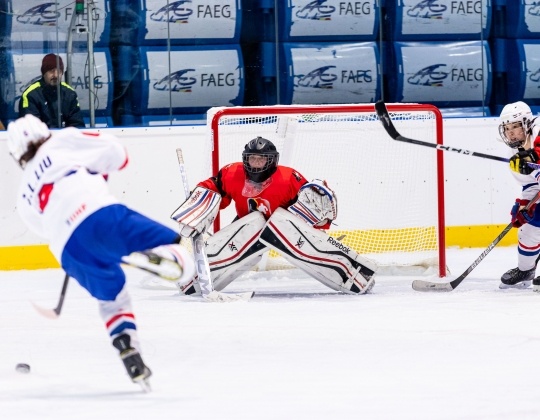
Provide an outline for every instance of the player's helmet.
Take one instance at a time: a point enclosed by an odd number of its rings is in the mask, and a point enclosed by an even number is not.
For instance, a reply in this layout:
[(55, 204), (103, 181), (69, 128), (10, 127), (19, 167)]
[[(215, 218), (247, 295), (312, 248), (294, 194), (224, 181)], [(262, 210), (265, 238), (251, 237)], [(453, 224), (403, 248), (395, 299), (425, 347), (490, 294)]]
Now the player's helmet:
[(40, 145), (49, 138), (51, 134), (46, 124), (36, 117), (30, 114), (28, 114), (23, 117), (9, 123), (7, 130), (8, 134), (8, 139), (7, 143), (9, 152), (23, 169), (26, 164), (35, 154)]
[[(511, 148), (518, 148), (524, 144), (528, 135), (531, 134), (532, 125), (534, 118), (530, 108), (527, 104), (519, 100), (518, 102), (507, 104), (503, 109), (500, 116), (499, 133), (504, 142)], [(524, 139), (512, 139), (507, 136), (506, 129), (510, 128), (513, 126), (518, 128), (520, 123), (525, 135)]]
[[(243, 163), (245, 172), (248, 178), (249, 179), (254, 182), (260, 183), (266, 180), (276, 171), (279, 159), (279, 154), (275, 146), (271, 141), (262, 137), (258, 137), (246, 143), (242, 156)], [(249, 155), (262, 155), (267, 157), (266, 164), (260, 168), (255, 168), (249, 165)]]

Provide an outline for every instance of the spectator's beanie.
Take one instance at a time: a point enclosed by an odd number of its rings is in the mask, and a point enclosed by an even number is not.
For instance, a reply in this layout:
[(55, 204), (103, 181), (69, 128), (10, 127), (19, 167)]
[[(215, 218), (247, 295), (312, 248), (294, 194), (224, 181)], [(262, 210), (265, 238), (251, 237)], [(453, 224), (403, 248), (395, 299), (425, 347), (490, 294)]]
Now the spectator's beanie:
[(64, 70), (64, 65), (61, 57), (54, 54), (47, 54), (43, 59), (42, 63), (41, 70), (42, 75), (49, 71), (58, 68), (63, 74)]

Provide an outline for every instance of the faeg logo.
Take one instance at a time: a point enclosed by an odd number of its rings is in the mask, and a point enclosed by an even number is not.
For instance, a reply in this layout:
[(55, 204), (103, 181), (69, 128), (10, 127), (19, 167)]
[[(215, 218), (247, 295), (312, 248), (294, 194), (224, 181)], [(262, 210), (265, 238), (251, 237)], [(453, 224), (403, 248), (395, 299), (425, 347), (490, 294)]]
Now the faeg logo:
[(415, 85), (429, 86), (436, 87), (442, 87), (443, 85), (442, 81), (448, 77), (448, 73), (440, 70), (439, 67), (444, 67), (446, 64), (434, 64), (434, 65), (426, 67), (420, 70), (415, 74), (407, 79), (408, 83)]
[(305, 6), (296, 12), (296, 16), (301, 19), (318, 20), (331, 20), (331, 15), (336, 9), (335, 7), (328, 5), (324, 5), (328, 0), (314, 0), (309, 3)]
[(540, 16), (540, 1), (535, 1), (529, 6), (531, 6), (528, 11), (528, 14), (535, 16)]
[(39, 5), (35, 6), (29, 9), (25, 12), (21, 14), (17, 15), (17, 22), (24, 24), (29, 24), (43, 26), (55, 26), (58, 18), (60, 17), (60, 13), (55, 10), (57, 3), (53, 2), (49, 2)]
[(182, 0), (173, 2), (161, 8), (156, 12), (155, 12), (150, 15), (150, 19), (156, 21), (160, 22), (179, 23), (188, 23), (189, 16), (193, 15), (193, 10), (184, 6), (185, 3), (192, 3), (192, 0)]
[(335, 74), (328, 71), (337, 66), (324, 66), (319, 68), (318, 68), (305, 75), (295, 75), (296, 83), (295, 81), (294, 87), (310, 87), (320, 89), (333, 89), (333, 82), (339, 77)]
[(193, 86), (196, 82), (196, 78), (192, 77), (188, 77), (184, 76), (187, 72), (195, 71), (195, 69), (183, 69), (170, 74), (166, 76), (159, 81), (154, 83), (153, 88), (160, 91), (165, 91), (169, 90), (173, 92), (191, 92)]
[(408, 10), (407, 13), (408, 16), (416, 18), (433, 19), (442, 19), (442, 15), (445, 10), (446, 12), (447, 6), (443, 4), (439, 4), (439, 0), (423, 0)]

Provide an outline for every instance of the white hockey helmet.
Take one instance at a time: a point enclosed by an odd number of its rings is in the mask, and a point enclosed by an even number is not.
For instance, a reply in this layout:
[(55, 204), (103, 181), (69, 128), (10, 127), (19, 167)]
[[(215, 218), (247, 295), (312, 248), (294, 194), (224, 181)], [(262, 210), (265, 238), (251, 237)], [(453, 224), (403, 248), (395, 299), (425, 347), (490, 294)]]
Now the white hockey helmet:
[[(40, 145), (49, 138), (51, 134), (46, 124), (33, 115), (28, 114), (23, 117), (9, 123), (7, 130), (8, 132), (8, 139), (7, 143), (9, 152), (23, 168), (29, 160), (34, 156), (35, 152)], [(34, 149), (34, 153), (30, 156), (25, 156), (31, 149)]]
[[(504, 142), (511, 148), (517, 148), (521, 146), (525, 143), (527, 136), (531, 133), (532, 123), (534, 119), (531, 109), (527, 104), (519, 100), (518, 102), (507, 104), (501, 112), (500, 116), (499, 133)], [(507, 131), (517, 128), (520, 128), (520, 124), (523, 131), (523, 138), (519, 139), (515, 138), (509, 138), (507, 135)]]

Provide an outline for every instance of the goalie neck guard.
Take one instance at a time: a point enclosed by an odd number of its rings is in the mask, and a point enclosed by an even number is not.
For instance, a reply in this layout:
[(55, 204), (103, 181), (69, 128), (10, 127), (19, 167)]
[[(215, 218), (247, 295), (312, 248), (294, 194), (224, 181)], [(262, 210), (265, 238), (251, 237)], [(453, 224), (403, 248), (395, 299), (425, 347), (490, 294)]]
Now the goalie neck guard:
[[(245, 148), (242, 154), (242, 159), (245, 173), (249, 180), (259, 183), (263, 182), (266, 180), (276, 171), (279, 159), (279, 154), (275, 146), (271, 141), (261, 137), (257, 137), (246, 144)], [(261, 167), (255, 167), (250, 164), (250, 156), (262, 156), (266, 158), (266, 162)]]

